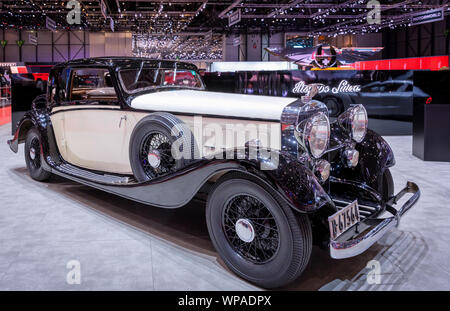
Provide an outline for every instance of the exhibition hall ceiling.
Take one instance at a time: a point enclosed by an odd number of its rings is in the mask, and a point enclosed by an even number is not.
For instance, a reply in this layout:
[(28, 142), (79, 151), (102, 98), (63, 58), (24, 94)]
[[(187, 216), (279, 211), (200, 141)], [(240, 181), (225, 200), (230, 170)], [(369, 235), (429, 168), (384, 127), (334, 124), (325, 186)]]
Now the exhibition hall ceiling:
[[(408, 26), (414, 14), (432, 9), (444, 7), (446, 16), (450, 11), (447, 0), (382, 0), (378, 1), (360, 0), (343, 0), (339, 1), (325, 0), (282, 0), (278, 1), (260, 0), (170, 0), (150, 1), (144, 0), (60, 1), (38, 0), (0, 0), (0, 27), (7, 29), (45, 29), (47, 16), (55, 21), (59, 29), (69, 28), (96, 31), (111, 31), (111, 26), (116, 31), (131, 31), (138, 33), (164, 34), (186, 32), (205, 32), (211, 30), (215, 33), (231, 33), (259, 31), (269, 32), (286, 31), (306, 32), (312, 35), (323, 34), (341, 34), (374, 32), (387, 27), (391, 28)], [(380, 4), (380, 23), (368, 23), (367, 18), (373, 8), (374, 3)], [(80, 6), (80, 22), (69, 25), (67, 21), (67, 14), (78, 5)], [(241, 21), (229, 26), (229, 14), (236, 14), (240, 9)]]
[(198, 60), (219, 61), (223, 59), (223, 44), (221, 35), (214, 35), (209, 38), (202, 35), (186, 35), (156, 34), (148, 34), (135, 33), (133, 35), (132, 46), (133, 56), (144, 57), (158, 59), (164, 59), (177, 60), (181, 59), (188, 60)]

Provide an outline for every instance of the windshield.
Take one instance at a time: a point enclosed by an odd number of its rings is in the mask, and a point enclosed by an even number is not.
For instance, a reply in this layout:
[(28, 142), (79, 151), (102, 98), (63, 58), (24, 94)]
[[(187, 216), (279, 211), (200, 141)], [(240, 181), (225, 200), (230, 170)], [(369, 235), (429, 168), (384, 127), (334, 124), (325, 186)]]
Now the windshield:
[(134, 93), (150, 89), (169, 87), (174, 87), (198, 89), (203, 89), (203, 84), (201, 79), (196, 71), (192, 70), (162, 69), (148, 68), (142, 67), (137, 68), (125, 69), (119, 71), (119, 78), (124, 89), (128, 93)]

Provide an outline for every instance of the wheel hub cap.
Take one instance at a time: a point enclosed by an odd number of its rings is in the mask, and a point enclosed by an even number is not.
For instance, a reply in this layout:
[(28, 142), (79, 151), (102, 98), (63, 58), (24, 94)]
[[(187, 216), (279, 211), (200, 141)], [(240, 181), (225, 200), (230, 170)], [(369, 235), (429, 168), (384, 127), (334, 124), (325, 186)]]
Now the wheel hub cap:
[(36, 156), (36, 152), (34, 148), (30, 148), (30, 151), (29, 152), (31, 160), (35, 160)]
[(150, 165), (154, 168), (158, 168), (159, 167), (161, 163), (161, 159), (159, 151), (155, 150), (151, 150), (148, 155), (148, 161)]
[(236, 222), (235, 226), (236, 232), (239, 238), (243, 241), (247, 243), (249, 243), (253, 241), (255, 237), (255, 232), (253, 227), (250, 221), (246, 219), (241, 218)]

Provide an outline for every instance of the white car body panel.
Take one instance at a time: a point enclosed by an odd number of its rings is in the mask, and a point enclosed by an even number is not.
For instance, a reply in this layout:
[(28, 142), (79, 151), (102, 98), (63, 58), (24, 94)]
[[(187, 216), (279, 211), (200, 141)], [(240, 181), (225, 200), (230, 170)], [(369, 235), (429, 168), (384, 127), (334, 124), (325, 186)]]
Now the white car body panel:
[(132, 108), (141, 110), (160, 111), (170, 112), (184, 114), (182, 113), (210, 116), (217, 116), (243, 118), (263, 120), (279, 121), (284, 108), (291, 103), (297, 100), (297, 98), (286, 98), (225, 93), (190, 90), (172, 90), (170, 91), (162, 91), (141, 95), (135, 98), (131, 103)]
[[(129, 147), (131, 135), (137, 123), (152, 112), (120, 110), (120, 106), (102, 105), (78, 105), (70, 106), (55, 107), (52, 112), (51, 119), (54, 127), (56, 140), (61, 156), (68, 162), (82, 168), (112, 173), (133, 175), (129, 159)], [(202, 156), (206, 156), (217, 153), (222, 150), (245, 146), (246, 141), (259, 140), (262, 146), (277, 150), (281, 149), (281, 127), (279, 122), (260, 120), (242, 120), (231, 117), (195, 117), (189, 114), (185, 115), (179, 114), (175, 115), (188, 126), (193, 133)], [(199, 95), (207, 93), (195, 92)]]

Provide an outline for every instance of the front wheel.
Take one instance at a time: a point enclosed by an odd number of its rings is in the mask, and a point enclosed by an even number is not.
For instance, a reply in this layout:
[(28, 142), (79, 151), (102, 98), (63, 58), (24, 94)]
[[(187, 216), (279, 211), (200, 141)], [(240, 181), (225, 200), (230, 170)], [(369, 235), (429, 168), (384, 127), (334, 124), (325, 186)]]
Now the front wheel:
[(35, 180), (39, 181), (43, 181), (48, 180), (52, 173), (46, 171), (42, 168), (41, 147), (40, 137), (36, 129), (32, 128), (27, 134), (24, 151), (25, 155), (25, 160), (30, 176)]
[(260, 286), (267, 288), (274, 288), (284, 286), (297, 278), (305, 268), (310, 258), (312, 243), (312, 233), (310, 223), (306, 215), (295, 215), (291, 208), (278, 200), (270, 190), (239, 174), (229, 174), (217, 182), (209, 196), (206, 211), (208, 230), (213, 244), (226, 265), (234, 272), (245, 279)]

